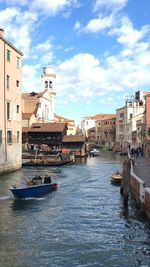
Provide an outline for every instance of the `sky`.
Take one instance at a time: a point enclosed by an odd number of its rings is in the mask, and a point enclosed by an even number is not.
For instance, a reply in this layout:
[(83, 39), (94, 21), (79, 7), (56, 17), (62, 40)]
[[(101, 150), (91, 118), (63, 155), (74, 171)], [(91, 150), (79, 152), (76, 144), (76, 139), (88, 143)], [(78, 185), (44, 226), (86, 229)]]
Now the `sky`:
[(116, 113), (116, 109), (124, 106), (126, 98), (134, 96), (136, 91), (150, 91), (150, 0), (42, 0), (0, 0), (0, 28), (4, 28), (4, 34), (5, 38), (18, 48), (24, 54), (23, 59), (23, 69), (22, 92), (37, 92), (42, 91), (42, 84), (41, 75), (45, 66), (51, 66), (55, 69), (56, 75), (56, 84), (55, 113), (66, 118), (75, 120), (76, 123), (80, 123), (82, 117), (86, 115), (91, 116), (101, 113)]

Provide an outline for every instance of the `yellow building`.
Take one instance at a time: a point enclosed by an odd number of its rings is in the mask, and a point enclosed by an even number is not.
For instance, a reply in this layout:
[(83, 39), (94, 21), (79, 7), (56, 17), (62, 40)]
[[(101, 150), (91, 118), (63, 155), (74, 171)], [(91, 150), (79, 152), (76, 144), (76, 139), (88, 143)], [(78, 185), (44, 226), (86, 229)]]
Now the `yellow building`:
[(68, 128), (67, 133), (67, 135), (76, 135), (76, 128), (75, 121), (73, 120), (62, 117), (55, 114), (55, 121), (58, 122), (62, 123), (66, 123)]
[(22, 126), (21, 122), (22, 118), (21, 103), (22, 74), (22, 58), (23, 54), (14, 46), (10, 42), (5, 39), (4, 34), (4, 30), (0, 28), (0, 60), (1, 64), (0, 73), (0, 105), (1, 109), (0, 130), (0, 174), (11, 171), (16, 170), (20, 168), (22, 163)]

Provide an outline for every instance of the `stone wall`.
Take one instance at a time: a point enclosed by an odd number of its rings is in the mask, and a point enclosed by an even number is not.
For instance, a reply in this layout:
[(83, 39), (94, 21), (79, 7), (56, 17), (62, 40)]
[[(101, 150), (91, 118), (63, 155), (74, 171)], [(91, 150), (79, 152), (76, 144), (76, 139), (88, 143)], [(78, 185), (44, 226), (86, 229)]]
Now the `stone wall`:
[(145, 212), (146, 216), (150, 219), (150, 188), (145, 188)]
[(150, 188), (145, 188), (145, 184), (143, 180), (142, 180), (136, 175), (135, 174), (133, 170), (133, 166), (131, 162), (130, 182), (131, 193), (133, 197), (140, 206), (142, 208), (143, 208), (148, 219), (150, 219)]
[(16, 163), (13, 164), (4, 164), (0, 166), (0, 175), (11, 172), (16, 171), (20, 169), (21, 169), (22, 165), (22, 162), (18, 163), (14, 164)]

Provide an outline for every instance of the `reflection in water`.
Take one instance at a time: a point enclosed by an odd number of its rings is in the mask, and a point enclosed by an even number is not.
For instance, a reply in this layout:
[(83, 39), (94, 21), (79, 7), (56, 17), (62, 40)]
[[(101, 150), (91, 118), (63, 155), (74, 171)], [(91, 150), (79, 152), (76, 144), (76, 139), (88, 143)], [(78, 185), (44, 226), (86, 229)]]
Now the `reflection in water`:
[(81, 159), (73, 165), (66, 166), (59, 168), (38, 168), (38, 174), (42, 175), (46, 172), (50, 173), (53, 181), (57, 181), (59, 185), (59, 189), (51, 194), (43, 198), (23, 200), (15, 200), (8, 194), (10, 185), (22, 183), (26, 177), (33, 176), (37, 173), (37, 169), (31, 168), (24, 168), (18, 172), (3, 176), (0, 181), (0, 208), (1, 212), (0, 235), (0, 267), (43, 267), (47, 266), (58, 267), (88, 266), (93, 267), (98, 266), (116, 267), (149, 266), (150, 242), (150, 231), (149, 224), (143, 216), (136, 210), (131, 198), (128, 207), (124, 208), (123, 201), (120, 192), (120, 188), (111, 184), (111, 174), (117, 170), (121, 170), (122, 164), (118, 155), (101, 151), (101, 157)]

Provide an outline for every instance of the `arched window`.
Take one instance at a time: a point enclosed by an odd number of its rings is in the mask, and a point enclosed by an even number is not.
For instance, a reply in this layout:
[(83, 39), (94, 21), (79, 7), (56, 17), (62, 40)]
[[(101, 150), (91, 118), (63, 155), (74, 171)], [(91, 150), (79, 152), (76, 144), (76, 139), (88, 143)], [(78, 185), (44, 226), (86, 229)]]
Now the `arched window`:
[(48, 81), (45, 81), (45, 88), (48, 88)]
[(52, 88), (52, 81), (50, 81), (49, 84), (49, 88)]

